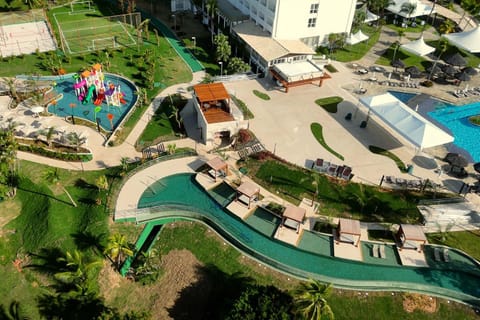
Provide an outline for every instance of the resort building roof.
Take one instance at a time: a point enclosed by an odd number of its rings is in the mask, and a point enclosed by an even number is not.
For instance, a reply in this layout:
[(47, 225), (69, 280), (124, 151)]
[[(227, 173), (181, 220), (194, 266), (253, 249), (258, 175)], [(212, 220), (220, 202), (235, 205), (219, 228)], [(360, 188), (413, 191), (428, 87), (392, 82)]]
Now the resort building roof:
[(359, 235), (361, 234), (360, 225), (360, 221), (351, 219), (341, 218), (339, 220), (339, 232), (341, 233), (355, 235)]
[(222, 83), (211, 83), (209, 84), (198, 84), (193, 87), (195, 93), (200, 103), (207, 102), (215, 101), (228, 100), (230, 97), (227, 91)]
[(295, 206), (294, 206), (288, 205), (290, 206), (286, 206), (286, 208), (284, 212), (283, 211), (283, 216), (285, 219), (289, 219), (302, 223), (304, 218), (306, 214), (306, 209)]

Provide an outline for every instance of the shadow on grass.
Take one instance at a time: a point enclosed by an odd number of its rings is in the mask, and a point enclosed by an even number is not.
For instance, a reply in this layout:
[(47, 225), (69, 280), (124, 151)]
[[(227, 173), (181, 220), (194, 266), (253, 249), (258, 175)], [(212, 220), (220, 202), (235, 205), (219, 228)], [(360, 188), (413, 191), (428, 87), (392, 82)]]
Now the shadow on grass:
[(106, 246), (106, 234), (104, 233), (98, 234), (94, 234), (89, 231), (83, 231), (72, 234), (71, 235), (77, 247), (81, 250), (85, 250), (89, 249), (102, 256)]
[(24, 188), (19, 186), (18, 189), (19, 190), (25, 191), (25, 192), (33, 194), (40, 195), (45, 197), (56, 201), (70, 206), (72, 206), (74, 205), (70, 202), (60, 199), (48, 194), (37, 191)]

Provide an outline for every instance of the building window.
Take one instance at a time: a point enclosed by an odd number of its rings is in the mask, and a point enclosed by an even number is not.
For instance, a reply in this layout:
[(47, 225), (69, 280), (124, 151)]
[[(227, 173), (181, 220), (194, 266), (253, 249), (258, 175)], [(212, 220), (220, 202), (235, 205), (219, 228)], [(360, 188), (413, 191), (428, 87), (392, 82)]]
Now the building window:
[(308, 27), (311, 28), (312, 28), (316, 26), (316, 20), (318, 19), (314, 18), (309, 18), (308, 21)]
[(261, 0), (260, 3), (264, 6), (268, 5), (267, 4), (267, 1), (265, 0)]
[(311, 15), (312, 14), (318, 13), (319, 4), (317, 3), (315, 4), (311, 4), (310, 11)]
[(271, 0), (271, 1), (268, 2), (268, 8), (271, 12), (275, 12), (275, 7), (276, 3), (275, 2)]

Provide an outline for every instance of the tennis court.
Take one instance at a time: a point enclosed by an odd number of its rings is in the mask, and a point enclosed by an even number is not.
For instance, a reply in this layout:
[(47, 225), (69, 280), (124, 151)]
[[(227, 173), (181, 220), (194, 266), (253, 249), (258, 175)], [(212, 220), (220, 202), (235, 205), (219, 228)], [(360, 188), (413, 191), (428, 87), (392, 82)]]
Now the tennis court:
[(118, 48), (124, 46), (132, 46), (136, 45), (136, 28), (141, 24), (141, 17), (139, 13), (126, 14), (106, 17), (102, 16), (93, 9), (89, 10), (59, 12), (54, 14), (54, 18), (59, 30), (61, 46), (63, 51), (70, 54), (75, 54), (105, 49), (106, 48)]
[(36, 51), (43, 52), (55, 50), (57, 49), (55, 41), (46, 21), (46, 17), (42, 13), (37, 10), (18, 12), (7, 15), (3, 14), (0, 15), (0, 55), (4, 57), (35, 53)]

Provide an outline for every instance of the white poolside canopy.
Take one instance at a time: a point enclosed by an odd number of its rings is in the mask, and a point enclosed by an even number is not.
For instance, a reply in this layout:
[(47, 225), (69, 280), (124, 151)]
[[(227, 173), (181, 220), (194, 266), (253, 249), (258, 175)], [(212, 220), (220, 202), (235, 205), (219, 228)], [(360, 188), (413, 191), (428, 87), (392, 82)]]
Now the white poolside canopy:
[(443, 36), (452, 44), (471, 53), (476, 53), (480, 52), (480, 26), (468, 31), (447, 34)]
[(411, 42), (404, 44), (400, 46), (403, 50), (407, 51), (416, 55), (423, 56), (427, 55), (435, 51), (435, 48), (426, 44), (424, 40), (422, 35), (419, 39), (411, 41)]
[(360, 30), (355, 33), (356, 34), (351, 34), (347, 37), (346, 42), (348, 44), (353, 45), (369, 39), (370, 38), (366, 35)]
[[(427, 4), (425, 4), (418, 0), (396, 0), (394, 4), (391, 5), (386, 8), (387, 10), (404, 18), (413, 18), (415, 17), (428, 15), (432, 12), (433, 13), (435, 13), (435, 10), (432, 11), (432, 6)], [(402, 6), (404, 3), (408, 3), (409, 2), (413, 4), (417, 6), (416, 7), (414, 11), (409, 15), (408, 12), (403, 12), (402, 10)]]
[(372, 21), (377, 21), (379, 18), (379, 16), (373, 13), (367, 9), (366, 12), (366, 19), (364, 21), (365, 23), (374, 22)]
[(360, 102), (368, 108), (370, 112), (376, 115), (404, 138), (415, 146), (421, 149), (428, 148), (453, 142), (454, 137), (444, 131), (429, 121), (406, 105), (389, 93), (379, 95), (360, 98)]

